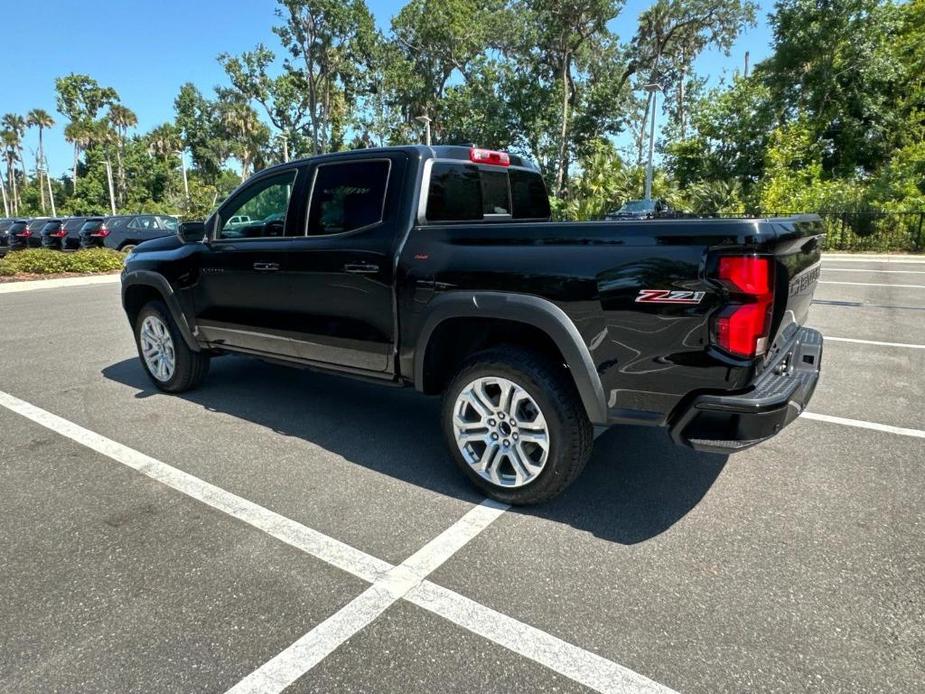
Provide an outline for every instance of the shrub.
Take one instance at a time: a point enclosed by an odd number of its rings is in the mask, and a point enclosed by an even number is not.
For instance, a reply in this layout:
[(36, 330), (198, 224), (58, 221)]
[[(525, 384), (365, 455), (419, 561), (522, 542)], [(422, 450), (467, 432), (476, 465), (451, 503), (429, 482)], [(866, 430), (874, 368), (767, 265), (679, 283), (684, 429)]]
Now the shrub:
[(61, 273), (92, 273), (116, 271), (122, 268), (124, 255), (114, 250), (102, 248), (83, 250), (72, 253), (64, 253), (57, 251), (42, 249), (32, 249), (10, 252), (0, 260), (0, 276), (11, 276), (21, 273), (43, 275)]

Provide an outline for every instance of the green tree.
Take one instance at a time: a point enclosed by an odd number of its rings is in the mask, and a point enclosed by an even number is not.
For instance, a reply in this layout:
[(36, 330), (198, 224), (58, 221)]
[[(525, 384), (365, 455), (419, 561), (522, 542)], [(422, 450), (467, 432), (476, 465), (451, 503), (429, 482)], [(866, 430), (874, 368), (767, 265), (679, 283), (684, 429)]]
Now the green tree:
[[(38, 148), (36, 154), (36, 169), (40, 194), (42, 212), (44, 213), (46, 209), (45, 188), (42, 181), (43, 173), (47, 180), (48, 174), (48, 165), (45, 157), (44, 144), (44, 130), (53, 126), (55, 122), (51, 115), (46, 111), (42, 109), (33, 109), (27, 114), (26, 123), (29, 128), (38, 128)], [(54, 202), (52, 199), (52, 207), (54, 210)], [(49, 182), (48, 188), (50, 192), (51, 187)]]
[(97, 81), (88, 75), (73, 73), (55, 80), (57, 110), (70, 121), (65, 132), (67, 140), (73, 144), (74, 148), (73, 174), (72, 179), (74, 194), (77, 189), (78, 163), (81, 152), (93, 141), (93, 135), (96, 128), (95, 124), (102, 109), (118, 101), (118, 94), (113, 88), (101, 86)]

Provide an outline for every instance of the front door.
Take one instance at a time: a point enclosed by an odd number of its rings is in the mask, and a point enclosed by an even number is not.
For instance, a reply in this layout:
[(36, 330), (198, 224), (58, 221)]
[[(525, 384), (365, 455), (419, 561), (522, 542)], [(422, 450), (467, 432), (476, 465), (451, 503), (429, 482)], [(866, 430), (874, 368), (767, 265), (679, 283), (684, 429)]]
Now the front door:
[(204, 338), (217, 347), (227, 347), (263, 354), (298, 357), (298, 351), (288, 335), (293, 324), (293, 313), (298, 311), (289, 275), (294, 237), (304, 226), (300, 206), (293, 203), (293, 193), (298, 183), (298, 169), (292, 169), (256, 178), (225, 203), (218, 213), (214, 233), (202, 258), (196, 294), (197, 325)]

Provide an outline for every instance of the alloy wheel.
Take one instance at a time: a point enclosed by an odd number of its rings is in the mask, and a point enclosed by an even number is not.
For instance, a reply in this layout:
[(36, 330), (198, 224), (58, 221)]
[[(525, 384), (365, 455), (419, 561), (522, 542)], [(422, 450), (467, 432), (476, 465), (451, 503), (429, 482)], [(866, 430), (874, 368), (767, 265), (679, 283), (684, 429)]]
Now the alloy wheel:
[(534, 481), (542, 472), (549, 456), (550, 440), (548, 425), (539, 405), (525, 389), (512, 381), (499, 377), (482, 377), (473, 381), (463, 388), (456, 400), (453, 412), (453, 426), (456, 443), (464, 459), (477, 474), (493, 484), (508, 488), (522, 487)]
[(142, 323), (139, 336), (142, 355), (151, 374), (159, 381), (165, 383), (171, 379), (175, 371), (176, 365), (176, 357), (173, 340), (166, 324), (157, 316), (150, 315), (145, 317)]

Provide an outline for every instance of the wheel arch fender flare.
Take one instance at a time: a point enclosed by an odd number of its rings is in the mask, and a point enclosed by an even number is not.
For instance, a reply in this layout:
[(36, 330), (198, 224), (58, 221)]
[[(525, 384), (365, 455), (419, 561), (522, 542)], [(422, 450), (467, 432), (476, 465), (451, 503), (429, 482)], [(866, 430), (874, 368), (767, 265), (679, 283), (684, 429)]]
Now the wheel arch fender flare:
[(588, 416), (592, 424), (606, 424), (607, 410), (603, 387), (589, 350), (574, 323), (562, 309), (548, 300), (533, 295), (499, 292), (450, 291), (442, 294), (432, 300), (428, 306), (428, 312), (417, 339), (414, 354), (414, 384), (416, 389), (423, 391), (425, 356), (431, 337), (441, 323), (452, 318), (487, 318), (507, 320), (531, 325), (541, 330), (554, 341), (569, 368)]
[(201, 351), (201, 347), (193, 334), (186, 316), (174, 291), (167, 279), (160, 274), (149, 270), (136, 270), (124, 274), (122, 278), (122, 300), (123, 308), (128, 316), (128, 310), (126, 299), (129, 290), (134, 287), (144, 286), (156, 290), (164, 302), (188, 347), (195, 352)]

